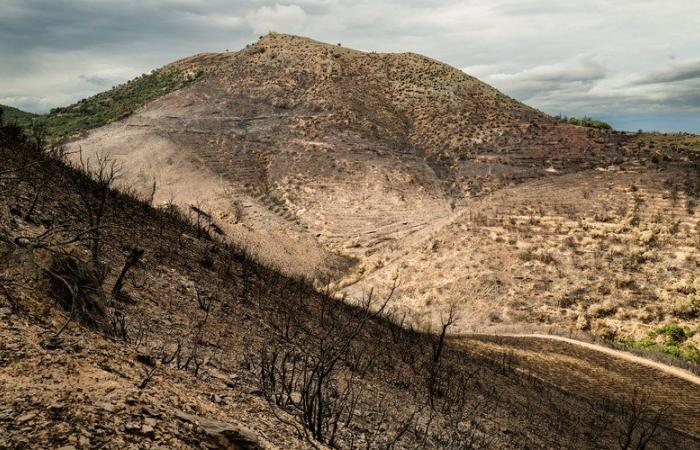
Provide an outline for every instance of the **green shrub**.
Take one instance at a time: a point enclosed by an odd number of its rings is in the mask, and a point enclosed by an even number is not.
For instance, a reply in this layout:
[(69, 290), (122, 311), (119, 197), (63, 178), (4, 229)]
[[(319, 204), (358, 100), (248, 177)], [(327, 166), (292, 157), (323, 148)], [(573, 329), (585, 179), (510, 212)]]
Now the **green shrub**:
[(598, 120), (593, 119), (585, 115), (583, 118), (570, 117), (562, 116), (561, 115), (556, 118), (563, 123), (568, 123), (574, 125), (587, 127), (592, 128), (612, 130), (612, 126), (606, 122)]
[(688, 332), (682, 327), (677, 324), (673, 323), (664, 325), (656, 329), (653, 329), (648, 332), (648, 336), (651, 338), (661, 335), (666, 337), (666, 344), (677, 345), (685, 341), (692, 333)]

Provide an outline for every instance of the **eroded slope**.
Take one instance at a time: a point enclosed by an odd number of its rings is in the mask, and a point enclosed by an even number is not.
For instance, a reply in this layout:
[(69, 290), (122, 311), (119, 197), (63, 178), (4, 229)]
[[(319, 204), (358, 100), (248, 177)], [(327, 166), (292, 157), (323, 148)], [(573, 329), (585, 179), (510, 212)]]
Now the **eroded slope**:
[(205, 74), (193, 85), (161, 97), (125, 119), (95, 131), (71, 144), (85, 153), (110, 152), (124, 160), (126, 184), (147, 193), (154, 181), (158, 182), (157, 202), (171, 200), (180, 205), (202, 204), (211, 210), (229, 234), (247, 243), (261, 258), (309, 277), (343, 268), (359, 257), (361, 271), (366, 258), (411, 236), (432, 231), (436, 224), (448, 220), (469, 197), (524, 178), (543, 175), (548, 170), (576, 170), (613, 157), (616, 138), (558, 122), (511, 99), (462, 72), (419, 55), (369, 54), (287, 35), (270, 34), (237, 54), (200, 55), (174, 63), (170, 68)]

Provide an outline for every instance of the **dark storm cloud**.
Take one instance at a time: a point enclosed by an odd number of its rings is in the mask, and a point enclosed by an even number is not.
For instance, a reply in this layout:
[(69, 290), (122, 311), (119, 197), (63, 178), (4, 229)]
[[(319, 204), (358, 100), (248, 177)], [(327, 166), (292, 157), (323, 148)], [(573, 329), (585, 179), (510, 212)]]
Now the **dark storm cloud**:
[(389, 51), (415, 51), (464, 69), (509, 94), (548, 112), (574, 114), (619, 112), (625, 114), (642, 111), (700, 112), (697, 82), (700, 78), (700, 30), (695, 20), (700, 14), (700, 1), (633, 0), (570, 2), (555, 0), (293, 0), (0, 0), (0, 102), (40, 112), (87, 96), (179, 58), (198, 52), (240, 49), (268, 31), (295, 33), (364, 50)]
[(675, 62), (664, 68), (653, 72), (642, 78), (639, 82), (642, 84), (665, 83), (670, 83), (689, 80), (700, 79), (700, 60), (695, 61)]
[[(54, 1), (50, 0), (33, 0), (17, 1), (9, 0), (9, 9), (0, 13), (0, 47), (19, 53), (35, 49), (59, 51), (71, 51), (93, 49), (119, 49), (125, 50), (131, 46), (135, 49), (147, 48), (155, 43), (165, 44), (170, 43), (177, 44), (194, 40), (205, 41), (209, 38), (240, 28), (235, 22), (227, 22), (219, 19), (231, 16), (236, 17), (236, 8), (230, 7), (235, 3), (227, 2), (228, 9), (219, 8), (213, 3), (178, 1), (130, 1), (106, 2), (83, 0)], [(240, 36), (247, 34), (247, 29)]]

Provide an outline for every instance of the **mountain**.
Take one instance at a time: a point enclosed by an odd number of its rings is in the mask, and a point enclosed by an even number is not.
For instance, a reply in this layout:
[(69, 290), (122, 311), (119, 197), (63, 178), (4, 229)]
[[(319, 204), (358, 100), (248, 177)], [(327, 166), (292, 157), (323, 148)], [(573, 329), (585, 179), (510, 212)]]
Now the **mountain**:
[[(464, 199), (556, 166), (559, 170), (591, 165), (587, 153), (604, 151), (588, 130), (563, 124), (505, 96), (462, 72), (421, 56), (367, 54), (294, 36), (271, 34), (238, 53), (212, 55), (205, 54), (179, 61), (161, 70), (204, 74), (196, 83), (156, 99), (128, 117), (73, 142), (86, 152), (109, 151), (123, 156), (130, 185), (139, 176), (144, 193), (158, 181), (157, 201), (173, 200), (180, 204), (207, 203), (228, 230), (267, 260), (309, 276), (350, 265), (354, 258), (378, 251), (449, 218)], [(555, 150), (553, 142), (565, 141), (568, 154)]]
[[(243, 243), (254, 255), (292, 275), (307, 277), (356, 299), (369, 289), (387, 287), (399, 276), (398, 304), (417, 321), (434, 321), (447, 304), (458, 303), (463, 313), (462, 330), (517, 325), (584, 329), (636, 345), (659, 348), (644, 339), (669, 319), (692, 328), (698, 309), (679, 285), (692, 282), (700, 256), (697, 240), (698, 155), (693, 138), (630, 134), (563, 123), (507, 96), (463, 72), (420, 55), (365, 53), (304, 38), (272, 33), (239, 52), (195, 55), (158, 70), (191, 81), (147, 102), (123, 118), (69, 139), (68, 149), (88, 155), (107, 152), (122, 161), (124, 185), (146, 197), (156, 183), (155, 202), (206, 210), (231, 240)], [(676, 354), (695, 355), (694, 351), (673, 349)]]

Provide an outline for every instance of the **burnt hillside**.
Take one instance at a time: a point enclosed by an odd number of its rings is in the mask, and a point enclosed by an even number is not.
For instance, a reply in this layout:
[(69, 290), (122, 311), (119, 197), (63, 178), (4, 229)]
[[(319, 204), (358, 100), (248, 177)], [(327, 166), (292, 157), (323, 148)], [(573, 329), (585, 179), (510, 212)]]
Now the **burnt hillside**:
[[(368, 293), (352, 307), (316, 290), (306, 280), (291, 278), (255, 261), (220, 229), (205, 208), (152, 207), (152, 197), (137, 197), (112, 188), (119, 175), (119, 165), (109, 158), (79, 159), (79, 167), (70, 167), (63, 149), (37, 149), (15, 127), (1, 127), (0, 142), (0, 449), (73, 446), (77, 448), (305, 448), (330, 446), (340, 448), (629, 448), (648, 440), (650, 448), (694, 448), (699, 442), (673, 429), (660, 402), (642, 388), (621, 399), (604, 393), (586, 397), (559, 389), (525, 373), (507, 354), (487, 357), (447, 343), (443, 337), (401, 327), (402, 319), (392, 312), (391, 295), (378, 297)], [(441, 329), (448, 332), (456, 317), (444, 314)]]

